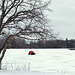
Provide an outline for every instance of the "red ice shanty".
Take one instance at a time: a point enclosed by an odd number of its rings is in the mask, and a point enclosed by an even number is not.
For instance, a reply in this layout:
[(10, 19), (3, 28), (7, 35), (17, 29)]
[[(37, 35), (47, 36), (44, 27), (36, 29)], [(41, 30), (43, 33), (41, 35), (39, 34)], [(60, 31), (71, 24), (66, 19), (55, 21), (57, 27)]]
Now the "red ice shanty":
[(35, 55), (34, 51), (29, 51), (28, 55)]

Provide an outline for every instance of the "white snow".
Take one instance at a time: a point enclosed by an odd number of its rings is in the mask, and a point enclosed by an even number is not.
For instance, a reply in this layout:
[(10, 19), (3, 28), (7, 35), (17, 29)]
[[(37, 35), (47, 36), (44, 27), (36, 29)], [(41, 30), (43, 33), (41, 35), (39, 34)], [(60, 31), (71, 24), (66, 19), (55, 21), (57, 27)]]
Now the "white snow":
[[(7, 49), (7, 51), (4, 58), (2, 62), (2, 69), (4, 69), (0, 71), (0, 75), (75, 75), (75, 53), (74, 49), (73, 51), (67, 49)], [(35, 55), (28, 55), (28, 52), (31, 50), (32, 50), (37, 54)]]
[(73, 73), (69, 72), (71, 73), (59, 73), (47, 72), (36, 72), (24, 71), (0, 71), (0, 75), (75, 75), (75, 73), (71, 72)]

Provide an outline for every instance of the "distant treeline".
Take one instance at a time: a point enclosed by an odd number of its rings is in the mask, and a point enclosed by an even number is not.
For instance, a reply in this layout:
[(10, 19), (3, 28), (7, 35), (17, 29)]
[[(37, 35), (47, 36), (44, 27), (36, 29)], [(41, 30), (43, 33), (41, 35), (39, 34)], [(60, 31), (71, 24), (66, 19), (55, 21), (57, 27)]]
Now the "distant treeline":
[[(69, 39), (63, 40), (49, 40), (41, 41), (41, 40), (34, 42), (36, 41), (30, 41), (28, 42), (23, 39), (15, 38), (11, 40), (8, 46), (8, 48), (75, 48), (75, 40), (67, 40)], [(0, 43), (2, 43), (0, 47), (2, 47), (3, 43), (5, 42), (3, 38), (2, 40), (1, 38)]]

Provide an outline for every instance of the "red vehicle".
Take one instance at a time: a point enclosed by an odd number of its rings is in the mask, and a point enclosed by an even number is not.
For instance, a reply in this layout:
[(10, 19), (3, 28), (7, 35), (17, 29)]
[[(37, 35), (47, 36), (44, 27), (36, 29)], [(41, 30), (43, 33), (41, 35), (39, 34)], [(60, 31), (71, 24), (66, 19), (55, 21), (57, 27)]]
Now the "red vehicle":
[(29, 51), (28, 55), (35, 55), (34, 51)]

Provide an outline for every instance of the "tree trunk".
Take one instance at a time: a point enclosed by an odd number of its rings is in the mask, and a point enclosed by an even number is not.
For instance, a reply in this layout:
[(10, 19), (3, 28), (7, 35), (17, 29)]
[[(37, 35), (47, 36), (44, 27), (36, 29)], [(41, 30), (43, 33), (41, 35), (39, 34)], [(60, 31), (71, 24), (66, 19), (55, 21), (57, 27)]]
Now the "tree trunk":
[(1, 69), (1, 59), (0, 61), (0, 71)]
[(13, 36), (9, 36), (6, 40), (3, 46), (0, 50), (0, 71), (1, 69), (1, 64), (3, 63), (1, 63), (6, 51), (8, 45), (10, 41)]
[(3, 50), (2, 50), (0, 54), (1, 54), (0, 57), (0, 69), (1, 71), (1, 67), (2, 63), (1, 63), (6, 51), (6, 49), (8, 45), (7, 43), (5, 47)]

